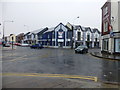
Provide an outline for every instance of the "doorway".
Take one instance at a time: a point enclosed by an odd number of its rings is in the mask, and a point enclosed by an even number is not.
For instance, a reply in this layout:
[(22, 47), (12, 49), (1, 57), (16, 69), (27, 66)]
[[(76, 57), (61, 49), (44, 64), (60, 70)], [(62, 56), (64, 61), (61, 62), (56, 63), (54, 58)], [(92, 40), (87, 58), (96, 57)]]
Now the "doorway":
[(59, 42), (58, 45), (59, 47), (63, 47), (63, 42)]

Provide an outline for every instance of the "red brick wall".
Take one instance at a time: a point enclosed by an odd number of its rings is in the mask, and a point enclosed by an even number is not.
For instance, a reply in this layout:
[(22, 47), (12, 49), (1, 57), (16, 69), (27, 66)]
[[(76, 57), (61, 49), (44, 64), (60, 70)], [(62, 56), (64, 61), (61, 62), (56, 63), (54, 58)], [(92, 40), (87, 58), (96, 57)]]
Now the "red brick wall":
[[(110, 2), (106, 2), (101, 9), (102, 9), (102, 35), (105, 35), (110, 33), (109, 27), (111, 23), (111, 3)], [(108, 29), (105, 33), (104, 28), (104, 23), (107, 22), (108, 24)], [(105, 12), (103, 10), (106, 8), (104, 7), (108, 7), (108, 11), (105, 15)]]

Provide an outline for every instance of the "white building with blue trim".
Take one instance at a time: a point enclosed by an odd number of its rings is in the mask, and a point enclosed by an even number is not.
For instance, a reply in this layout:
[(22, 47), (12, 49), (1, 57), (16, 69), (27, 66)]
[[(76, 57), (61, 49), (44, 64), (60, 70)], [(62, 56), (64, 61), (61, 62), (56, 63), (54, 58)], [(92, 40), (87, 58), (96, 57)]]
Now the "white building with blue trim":
[[(66, 24), (68, 25), (65, 25), (61, 23), (56, 26), (57, 27), (45, 28), (41, 29), (30, 32), (29, 31), (26, 35), (25, 33), (25, 40), (23, 41), (28, 41), (26, 42), (30, 44), (33, 43), (39, 43), (43, 45), (45, 47), (49, 47), (60, 48), (58, 47), (65, 48), (74, 48), (80, 45), (86, 45), (90, 48), (94, 48), (97, 43), (95, 43), (97, 39), (98, 43), (98, 46), (97, 47), (101, 46), (99, 44), (100, 33), (98, 29), (92, 29), (89, 27), (84, 27), (80, 25), (72, 25), (69, 23)], [(94, 39), (97, 38), (96, 40)]]
[(49, 28), (48, 29), (48, 30), (44, 32), (41, 36), (41, 41), (40, 39), (41, 42), (40, 43), (45, 46), (53, 47), (58, 48), (59, 47), (66, 48), (70, 48), (72, 44), (73, 31), (71, 30), (61, 23), (55, 27)]

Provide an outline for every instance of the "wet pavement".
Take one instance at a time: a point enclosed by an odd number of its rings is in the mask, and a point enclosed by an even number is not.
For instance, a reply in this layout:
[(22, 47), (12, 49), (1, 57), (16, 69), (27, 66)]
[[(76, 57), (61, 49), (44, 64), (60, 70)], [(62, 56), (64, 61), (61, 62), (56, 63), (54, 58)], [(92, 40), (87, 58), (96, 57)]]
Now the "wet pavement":
[(91, 55), (101, 58), (114, 60), (119, 60), (120, 62), (120, 54), (114, 54), (104, 53), (106, 52), (100, 53), (102, 52), (98, 49), (95, 50), (97, 51), (93, 51), (89, 53), (93, 54)]
[[(21, 76), (23, 77), (18, 76), (14, 77), (16, 76), (12, 76), (8, 77), (4, 76), (3, 79), (3, 87), (6, 88), (68, 88), (66, 89), (73, 88), (88, 88), (88, 89), (89, 90), (89, 88), (109, 88), (107, 89), (109, 90), (110, 88), (119, 88), (119, 86), (110, 84), (98, 83), (100, 82), (87, 81), (76, 79), (61, 78), (57, 78), (43, 77), (44, 78), (38, 77), (33, 77)], [(117, 90), (119, 89), (115, 89)]]
[[(89, 76), (98, 77), (98, 81), (100, 84), (104, 84), (104, 82), (110, 82), (114, 83), (119, 82), (119, 78), (120, 62), (118, 61), (113, 61), (107, 60), (100, 58), (96, 58), (90, 55), (89, 53), (85, 54), (75, 54), (74, 50), (72, 49), (61, 49), (63, 48), (57, 49), (50, 48), (36, 49), (31, 49), (28, 47), (13, 47), (17, 49), (13, 49), (15, 50), (4, 48), (2, 51), (2, 67), (3, 73), (30, 73), (55, 74), (59, 74), (76, 75)], [(10, 77), (12, 76), (5, 78), (3, 78), (5, 86)], [(90, 52), (95, 50), (93, 49), (92, 49), (88, 51)], [(95, 82), (91, 82), (89, 83), (93, 83)], [(86, 87), (88, 86), (84, 86), (82, 87)], [(17, 75), (16, 77), (18, 77)], [(80, 79), (79, 81), (81, 81)], [(95, 87), (97, 87), (96, 85)], [(102, 87), (101, 85), (100, 87)], [(112, 85), (111, 86), (112, 88)]]

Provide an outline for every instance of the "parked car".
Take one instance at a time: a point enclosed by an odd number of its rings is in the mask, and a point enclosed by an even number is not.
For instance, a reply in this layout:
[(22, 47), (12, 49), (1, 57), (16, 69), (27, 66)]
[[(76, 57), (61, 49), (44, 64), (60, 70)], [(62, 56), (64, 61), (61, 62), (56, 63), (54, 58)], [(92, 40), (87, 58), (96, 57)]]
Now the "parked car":
[(3, 46), (6, 47), (10, 47), (10, 45), (11, 44), (7, 43)]
[(13, 45), (20, 46), (22, 45), (20, 43), (16, 43)]
[(40, 49), (44, 47), (40, 44), (33, 44), (35, 45), (31, 45), (30, 48), (36, 49)]
[(0, 42), (0, 45), (2, 45), (2, 42)]
[(84, 46), (79, 46), (75, 49), (75, 53), (88, 53), (88, 47), (83, 45)]
[(22, 43), (21, 46), (24, 47), (29, 47), (31, 45), (24, 43)]

